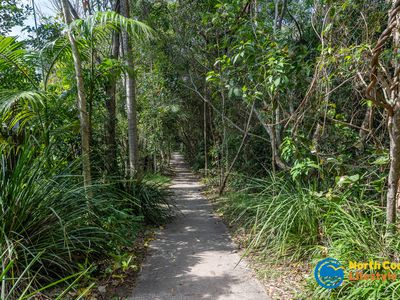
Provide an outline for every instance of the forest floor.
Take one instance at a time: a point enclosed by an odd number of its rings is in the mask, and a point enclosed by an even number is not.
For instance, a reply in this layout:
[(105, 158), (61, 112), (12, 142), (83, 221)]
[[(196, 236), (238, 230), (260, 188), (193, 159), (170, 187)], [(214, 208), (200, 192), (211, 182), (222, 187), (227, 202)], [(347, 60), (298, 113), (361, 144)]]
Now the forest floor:
[(233, 243), (226, 227), (220, 218), (213, 213), (212, 205), (201, 194), (203, 188), (198, 179), (188, 168), (180, 154), (174, 154), (171, 163), (175, 173), (171, 188), (174, 194), (174, 200), (179, 212), (175, 219), (163, 229), (156, 233), (156, 237), (149, 245), (148, 255), (144, 262), (135, 287), (133, 294), (129, 299), (144, 300), (152, 299), (157, 300), (231, 300), (265, 300), (269, 299), (263, 286), (258, 281), (245, 260), (241, 260), (237, 246)]

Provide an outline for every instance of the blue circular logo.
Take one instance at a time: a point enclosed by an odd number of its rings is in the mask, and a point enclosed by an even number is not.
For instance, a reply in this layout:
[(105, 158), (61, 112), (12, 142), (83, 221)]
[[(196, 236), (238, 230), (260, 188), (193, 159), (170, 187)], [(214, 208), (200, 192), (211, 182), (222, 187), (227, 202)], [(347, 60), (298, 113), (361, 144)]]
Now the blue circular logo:
[(332, 289), (337, 287), (341, 285), (344, 279), (344, 268), (338, 260), (331, 258), (326, 258), (317, 263), (314, 272), (314, 276), (318, 284), (323, 287), (328, 289)]

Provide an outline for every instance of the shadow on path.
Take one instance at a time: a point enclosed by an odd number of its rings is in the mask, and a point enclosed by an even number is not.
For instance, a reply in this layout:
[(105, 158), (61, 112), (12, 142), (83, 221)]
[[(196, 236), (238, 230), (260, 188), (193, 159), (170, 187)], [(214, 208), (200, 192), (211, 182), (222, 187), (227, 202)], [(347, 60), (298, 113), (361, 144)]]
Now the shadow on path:
[(174, 153), (172, 163), (176, 174), (171, 187), (175, 197), (175, 204), (181, 212), (166, 228), (158, 233), (155, 240), (151, 242), (149, 254), (144, 263), (131, 300), (240, 300), (255, 300), (268, 299), (263, 288), (243, 261), (237, 265), (240, 259), (231, 240), (226, 228), (219, 218), (213, 214), (211, 205), (201, 194), (202, 185), (185, 164), (181, 155)]

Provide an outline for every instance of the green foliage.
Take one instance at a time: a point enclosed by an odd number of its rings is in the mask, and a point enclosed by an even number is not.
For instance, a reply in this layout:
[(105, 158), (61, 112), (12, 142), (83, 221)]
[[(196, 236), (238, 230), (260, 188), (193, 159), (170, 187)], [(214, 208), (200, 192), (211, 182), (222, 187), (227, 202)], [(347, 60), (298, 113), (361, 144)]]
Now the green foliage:
[[(304, 183), (289, 180), (284, 177), (271, 175), (263, 180), (257, 179), (247, 180), (247, 185), (243, 188), (231, 192), (219, 202), (219, 212), (227, 218), (237, 228), (244, 228), (246, 236), (247, 255), (258, 253), (267, 260), (287, 258), (291, 260), (306, 262), (310, 258), (314, 263), (325, 257), (334, 257), (343, 263), (346, 268), (345, 274), (349, 271), (347, 267), (348, 261), (387, 260), (391, 253), (398, 253), (400, 245), (398, 233), (392, 237), (389, 244), (385, 239), (386, 235), (385, 214), (379, 206), (378, 201), (369, 199), (367, 195), (371, 195), (371, 186), (358, 184), (362, 179), (359, 174), (338, 178), (335, 186), (325, 191), (316, 191), (316, 185), (310, 185), (306, 188), (302, 186)], [(347, 277), (340, 288), (333, 290), (328, 290), (319, 286), (311, 275), (304, 297), (315, 299), (396, 299), (399, 295), (398, 282), (368, 281), (349, 281)]]
[(45, 44), (52, 42), (56, 40), (62, 36), (63, 25), (57, 20), (47, 17), (43, 17), (45, 18), (41, 18), (41, 22), (38, 24), (37, 29), (32, 26), (27, 26), (24, 30), (29, 33), (29, 39), (27, 40), (27, 44), (31, 45), (34, 49), (38, 50), (42, 49)]
[(148, 39), (152, 37), (153, 32), (151, 28), (142, 22), (132, 19), (127, 18), (117, 13), (112, 11), (106, 12), (97, 12), (85, 19), (79, 19), (74, 21), (71, 25), (71, 29), (78, 29), (78, 32), (90, 36), (96, 33), (105, 37), (105, 30), (118, 30), (116, 31), (124, 30), (128, 32), (134, 39)]
[[(132, 268), (130, 260), (123, 255), (124, 247), (131, 246), (144, 223), (158, 226), (172, 217), (173, 206), (167, 199), (168, 195), (165, 191), (166, 179), (160, 175), (132, 178), (123, 178), (124, 168), (124, 136), (116, 136), (117, 160), (120, 170), (112, 177), (105, 174), (102, 162), (108, 159), (104, 153), (104, 125), (107, 120), (104, 102), (106, 89), (112, 80), (119, 85), (126, 66), (118, 59), (109, 57), (108, 50), (113, 32), (125, 30), (130, 34), (134, 41), (144, 47), (155, 34), (151, 28), (139, 20), (126, 18), (114, 12), (96, 12), (88, 17), (76, 20), (71, 26), (77, 40), (88, 102), (91, 126), (92, 161), (99, 161), (92, 165), (93, 183), (84, 189), (80, 172), (80, 154), (79, 121), (77, 117), (75, 69), (72, 60), (71, 48), (59, 20), (51, 17), (36, 28), (27, 28), (31, 36), (25, 41), (18, 41), (12, 37), (0, 36), (0, 205), (1, 209), (0, 234), (0, 251), (3, 269), (1, 276), (2, 284), (2, 299), (27, 299), (39, 293), (45, 293), (61, 283), (61, 291), (57, 299), (64, 299), (68, 291), (82, 279), (86, 282), (93, 281), (91, 264), (116, 252), (124, 257), (121, 263), (121, 268)], [(157, 154), (165, 149), (156, 147), (156, 140), (166, 137), (172, 140), (170, 131), (165, 130), (179, 107), (166, 102), (170, 96), (164, 84), (164, 105), (157, 110), (164, 113), (159, 123), (153, 121), (149, 112), (142, 132), (158, 129), (161, 134), (150, 138), (152, 145), (144, 150)], [(22, 10), (9, 0), (0, 17), (10, 17), (2, 23), (0, 30), (3, 34), (22, 20)], [(124, 113), (123, 96), (118, 88), (116, 97), (120, 106), (116, 107), (116, 126), (123, 124)], [(150, 108), (146, 101), (157, 93), (149, 92), (141, 108), (144, 116)], [(17, 20), (5, 9), (12, 9), (21, 19)], [(90, 283), (86, 292), (94, 285)]]
[[(13, 261), (9, 261), (5, 259), (5, 255), (1, 255), (2, 265), (2, 273), (0, 273), (1, 288), (0, 295), (1, 299), (8, 300), (20, 300), (31, 299), (36, 296), (41, 295), (48, 290), (62, 285), (67, 286), (58, 293), (56, 300), (62, 299), (74, 286), (74, 284), (80, 280), (90, 270), (88, 269), (60, 279), (43, 286), (37, 289), (33, 288), (37, 279), (37, 272), (30, 273), (30, 268), (38, 261), (40, 254), (32, 260), (25, 268), (21, 274), (17, 277), (12, 272)], [(79, 299), (86, 294), (86, 290), (76, 299)], [(5, 266), (4, 261), (8, 261), (8, 262)], [(66, 283), (70, 282), (72, 283), (66, 285)]]
[(147, 220), (158, 224), (167, 217), (169, 210), (164, 194), (158, 185), (142, 182), (131, 182), (132, 194), (125, 193), (112, 185), (94, 184), (91, 188), (94, 197), (89, 198), (81, 184), (80, 176), (72, 175), (75, 168), (64, 169), (63, 165), (51, 159), (48, 151), (38, 156), (35, 151), (25, 148), (13, 167), (3, 159), (0, 175), (0, 206), (2, 206), (0, 247), (3, 253), (3, 266), (9, 266), (9, 272), (29, 278), (33, 281), (27, 287), (25, 280), (20, 288), (30, 291), (38, 287), (38, 282), (46, 281), (79, 271), (77, 263), (83, 259), (93, 259), (99, 255), (106, 255), (122, 245), (127, 245), (133, 241), (143, 218), (137, 211), (142, 211)]
[(318, 253), (320, 250), (318, 246), (320, 219), (323, 214), (322, 208), (324, 204), (323, 200), (313, 193), (311, 189), (303, 188), (286, 179), (272, 175), (264, 180), (255, 180), (251, 183), (247, 185), (246, 189), (241, 192), (235, 192), (229, 195), (227, 199), (223, 202), (223, 209), (227, 211), (228, 215), (233, 216), (238, 215), (233, 221), (241, 223), (247, 229), (249, 242), (248, 247), (248, 251), (260, 250), (263, 254), (268, 255), (289, 256), (293, 258), (303, 258), (314, 253)]
[[(174, 208), (164, 190), (165, 180), (160, 174), (140, 175), (152, 171), (167, 170), (170, 153), (175, 149), (182, 150), (194, 169), (201, 170), (208, 164), (209, 181), (217, 187), (228, 174), (228, 197), (223, 200), (221, 211), (246, 230), (248, 251), (275, 258), (287, 257), (293, 260), (315, 260), (328, 255), (344, 260), (384, 257), (397, 252), (397, 233), (392, 241), (385, 237), (384, 203), (389, 162), (387, 114), (364, 92), (370, 81), (371, 50), (387, 25), (388, 1), (269, 1), (259, 2), (238, 0), (200, 1), (143, 1), (131, 6), (132, 19), (126, 18), (100, 5), (92, 7), (70, 25), (78, 44), (89, 119), (93, 185), (90, 189), (94, 197), (88, 197), (82, 186), (79, 168), (81, 149), (75, 73), (70, 45), (58, 16), (39, 21), (38, 28), (28, 28), (29, 38), (23, 42), (11, 37), (0, 36), (0, 146), (2, 173), (0, 177), (0, 199), (3, 206), (1, 249), (6, 254), (3, 265), (11, 274), (30, 275), (17, 289), (28, 287), (33, 293), (46, 278), (50, 283), (57, 272), (66, 275), (82, 271), (97, 257), (116, 252), (119, 268), (131, 269), (131, 258), (117, 249), (133, 240), (142, 222), (160, 225), (169, 219)], [(121, 31), (127, 31), (132, 39), (140, 153), (138, 178), (129, 177), (124, 75), (126, 71), (125, 54), (111, 55), (113, 43)], [(397, 283), (346, 283), (341, 289), (331, 292), (323, 291), (310, 282), (311, 297), (357, 299), (397, 298)], [(396, 69), (393, 45), (388, 42), (382, 49), (375, 97), (387, 100), (389, 85), (379, 78)], [(0, 33), (5, 34), (24, 19), (28, 9), (11, 0), (0, 5)], [(116, 171), (108, 172), (109, 154), (113, 147)], [(252, 111), (247, 137), (243, 137), (251, 106)]]
[(299, 176), (308, 175), (311, 170), (320, 170), (320, 169), (319, 165), (307, 157), (306, 159), (300, 161), (296, 160), (294, 163), (293, 167), (291, 168), (290, 173), (293, 179), (294, 180), (298, 179)]
[[(37, 83), (35, 79), (32, 75), (32, 66), (29, 66), (28, 62), (29, 62), (26, 51), (23, 47), (23, 42), (17, 42), (15, 38), (9, 37), (0, 36), (0, 74), (4, 81), (7, 77), (5, 75), (11, 76), (8, 71), (10, 69), (18, 73), (19, 77), (20, 75), (26, 83), (36, 87)], [(6, 82), (2, 82), (2, 88), (6, 87), (9, 88), (15, 86), (14, 84), (6, 86)]]
[(16, 0), (8, 0), (0, 2), (0, 36), (9, 33), (14, 26), (21, 26), (23, 25), (29, 11), (29, 6), (25, 4), (20, 3)]
[(140, 180), (133, 183), (130, 187), (132, 195), (136, 198), (140, 207), (140, 213), (144, 216), (145, 220), (151, 224), (161, 225), (162, 224), (172, 217), (173, 207), (169, 201), (167, 201), (168, 193), (162, 188), (163, 184), (152, 181)]

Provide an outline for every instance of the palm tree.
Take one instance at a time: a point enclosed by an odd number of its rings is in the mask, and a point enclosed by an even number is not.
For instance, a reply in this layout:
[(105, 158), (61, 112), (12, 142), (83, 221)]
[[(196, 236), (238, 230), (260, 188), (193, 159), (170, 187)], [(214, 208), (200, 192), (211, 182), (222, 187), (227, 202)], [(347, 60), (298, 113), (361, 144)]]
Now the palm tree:
[[(133, 60), (133, 56), (131, 42), (128, 32), (123, 29), (122, 34), (123, 49), (125, 58), (126, 66), (126, 104), (128, 124), (128, 137), (129, 159), (129, 173), (132, 178), (137, 170), (138, 152), (138, 139), (137, 122), (136, 99), (136, 87), (135, 72)], [(130, 16), (128, 0), (120, 0), (121, 9), (121, 13), (124, 17), (129, 18)]]
[[(80, 120), (80, 126), (82, 154), (82, 167), (84, 182), (84, 186), (87, 187), (91, 185), (92, 178), (91, 177), (90, 149), (90, 136), (89, 119), (87, 111), (85, 91), (83, 78), (82, 73), (82, 67), (81, 60), (77, 43), (70, 27), (68, 27), (67, 34), (70, 42), (74, 64), (78, 97), (78, 105)], [(66, 24), (69, 25), (72, 23), (72, 19), (69, 6), (68, 0), (62, 0), (62, 5), (64, 17)]]
[[(9, 115), (9, 112), (19, 103), (29, 102), (30, 110), (34, 109), (32, 113), (40, 114), (43, 104), (50, 95), (47, 91), (47, 87), (52, 69), (68, 55), (73, 56), (77, 87), (82, 140), (83, 172), (85, 186), (89, 186), (91, 182), (90, 164), (89, 151), (89, 126), (84, 86), (82, 74), (81, 54), (87, 52), (88, 44), (92, 45), (96, 43), (85, 43), (75, 38), (72, 32), (79, 32), (81, 39), (87, 40), (98, 35), (102, 41), (113, 32), (119, 32), (123, 30), (132, 38), (138, 40), (142, 39), (147, 40), (151, 38), (152, 34), (152, 30), (146, 25), (141, 22), (131, 19), (126, 18), (115, 12), (99, 12), (84, 19), (72, 20), (69, 10), (68, 1), (63, 0), (63, 9), (66, 16), (65, 21), (69, 24), (67, 34), (69, 42), (63, 37), (54, 43), (46, 47), (39, 53), (46, 56), (46, 60), (43, 81), (43, 85), (40, 85), (35, 78), (28, 74), (26, 65), (29, 60), (21, 43), (10, 37), (0, 37), (0, 70), (12, 68), (21, 75), (27, 83), (25, 90), (9, 90), (2, 88), (0, 91), (0, 109), (3, 115)], [(44, 131), (48, 130), (44, 122), (42, 125)], [(0, 144), (0, 152), (2, 148), (5, 144)], [(14, 120), (18, 117), (14, 115)]]
[[(137, 118), (136, 101), (136, 92), (135, 73), (133, 61), (133, 53), (131, 44), (132, 40), (149, 40), (152, 36), (152, 29), (143, 23), (129, 18), (129, 11), (128, 2), (124, 0), (120, 2), (121, 15), (115, 12), (99, 12), (83, 20), (78, 20), (73, 23), (72, 27), (80, 27), (80, 31), (87, 33), (87, 40), (96, 36), (104, 36), (105, 32), (113, 34), (112, 58), (116, 58), (118, 54), (118, 46), (117, 41), (120, 40), (117, 32), (121, 31), (123, 50), (125, 57), (125, 70), (127, 78), (126, 83), (126, 99), (128, 126), (129, 169), (130, 176), (133, 176), (137, 168), (138, 150)], [(111, 146), (114, 140), (113, 136), (115, 132), (115, 113), (112, 101), (108, 104), (109, 119), (107, 125), (107, 147), (108, 151), (112, 156), (115, 152), (115, 143)], [(110, 164), (117, 165), (111, 159)], [(112, 86), (108, 92), (113, 92)], [(116, 96), (106, 93), (112, 97)]]

